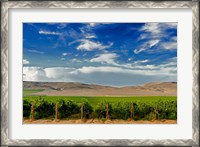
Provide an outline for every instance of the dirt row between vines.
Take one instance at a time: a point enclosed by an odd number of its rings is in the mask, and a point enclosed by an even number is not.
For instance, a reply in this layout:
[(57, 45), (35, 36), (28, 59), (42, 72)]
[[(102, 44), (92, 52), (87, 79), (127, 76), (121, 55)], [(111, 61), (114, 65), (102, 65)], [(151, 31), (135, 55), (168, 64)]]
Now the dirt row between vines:
[(138, 121), (130, 120), (105, 120), (105, 121), (98, 119), (90, 119), (84, 120), (80, 119), (72, 120), (48, 120), (42, 119), (36, 120), (24, 119), (23, 122), (23, 124), (177, 124), (177, 121), (175, 120), (154, 120), (150, 121), (144, 120), (136, 120)]

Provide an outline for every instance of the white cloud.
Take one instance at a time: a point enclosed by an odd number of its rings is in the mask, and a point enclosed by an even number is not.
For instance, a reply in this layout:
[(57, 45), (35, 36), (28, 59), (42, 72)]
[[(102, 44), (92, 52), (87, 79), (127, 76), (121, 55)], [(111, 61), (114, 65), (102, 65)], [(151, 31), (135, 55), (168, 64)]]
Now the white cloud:
[[(147, 23), (139, 30), (142, 32), (138, 40), (138, 41), (142, 40), (145, 41), (141, 46), (134, 50), (135, 55), (136, 54), (139, 54), (140, 52), (145, 51), (155, 46), (157, 46), (158, 47), (154, 49), (154, 53), (155, 51), (159, 51), (162, 49), (170, 50), (172, 49), (176, 49), (177, 43), (177, 38), (176, 36), (171, 38), (169, 38), (169, 32), (167, 32), (167, 30), (172, 29), (176, 29), (177, 27), (177, 23)], [(170, 41), (167, 42), (163, 41), (164, 38), (168, 37)]]
[(62, 53), (62, 56), (67, 56), (69, 54), (67, 53)]
[(108, 48), (112, 46), (114, 44), (112, 43), (107, 44), (109, 45), (104, 45), (99, 42), (95, 42), (88, 40), (80, 40), (81, 44), (77, 47), (77, 50), (81, 50), (90, 51), (97, 49), (98, 50), (103, 50)]
[(160, 41), (158, 40), (152, 40), (148, 42), (149, 47), (152, 48), (152, 47), (157, 45)]
[(45, 35), (61, 35), (61, 33), (57, 32), (45, 31), (46, 30), (41, 30), (37, 33)]
[(166, 43), (162, 43), (160, 47), (167, 50), (172, 50), (177, 49), (177, 42), (164, 42)]
[[(86, 67), (87, 66), (80, 68), (72, 72), (73, 73), (83, 73), (85, 74), (101, 72), (106, 73), (112, 72), (110, 73), (119, 73), (134, 74), (132, 75), (136, 74), (140, 74), (142, 76), (147, 75), (145, 76), (150, 75), (166, 75), (170, 74), (167, 72), (168, 70), (163, 68), (161, 71), (161, 69), (155, 70), (151, 70), (144, 72), (144, 69), (140, 68), (142, 69), (129, 69), (118, 67), (108, 66), (104, 66), (96, 67), (90, 66)], [(150, 66), (152, 65), (148, 65), (149, 67), (147, 68), (151, 68)]]
[(146, 23), (141, 29), (142, 31), (149, 32), (155, 35), (155, 34), (159, 34), (161, 32), (160, 25), (159, 23)]
[(177, 27), (177, 23), (146, 23), (141, 29), (141, 31), (143, 31), (147, 32), (151, 34), (152, 35), (147, 37), (158, 37), (165, 36), (165, 31), (170, 28), (171, 30), (171, 28), (175, 28)]
[[(168, 61), (165, 63), (158, 65), (151, 64), (147, 64), (149, 61), (150, 63), (150, 61), (146, 59), (147, 60), (139, 60), (132, 62), (134, 63), (119, 64), (114, 61), (113, 62), (111, 65), (117, 67), (119, 67), (124, 69), (137, 70), (146, 71), (150, 72), (148, 71), (154, 71), (152, 70), (159, 72), (160, 72), (161, 69), (174, 70), (178, 70), (176, 69), (177, 67), (177, 63), (175, 59), (173, 57), (172, 59)], [(143, 64), (146, 63), (146, 65), (140, 65)], [(167, 71), (166, 73), (168, 73)]]
[(128, 58), (127, 61), (132, 61), (133, 59), (132, 58)]
[(77, 74), (78, 73), (82, 73), (87, 74), (99, 72), (120, 72), (124, 71), (120, 68), (119, 67), (105, 66), (97, 67), (90, 66), (86, 67), (83, 67), (76, 70), (71, 73), (73, 73)]
[(176, 69), (171, 68), (168, 64), (169, 67), (163, 67), (159, 69), (155, 70), (132, 69), (127, 69), (119, 67), (105, 66), (97, 67), (89, 66), (85, 66), (77, 69), (68, 67), (51, 67), (47, 68), (35, 67), (23, 67), (23, 80), (26, 81), (47, 81), (68, 82), (76, 82), (87, 83), (98, 84), (115, 86), (119, 86), (134, 85), (143, 84), (147, 82), (158, 81), (176, 81)]
[(68, 25), (66, 23), (62, 23), (57, 26), (58, 29), (62, 29), (66, 27)]
[(138, 48), (140, 49), (135, 49), (133, 52), (136, 54), (138, 54), (143, 51), (147, 49), (144, 48)]
[(85, 33), (85, 27), (81, 27), (78, 29), (82, 32), (80, 33)]
[(69, 41), (68, 46), (70, 46), (80, 41), (76, 40), (74, 41), (70, 42)]
[(81, 61), (75, 58), (71, 60), (71, 62), (76, 63), (81, 63)]
[(146, 59), (147, 60), (139, 60), (134, 62), (134, 64), (137, 64), (146, 63), (150, 61)]
[(153, 47), (158, 45), (160, 41), (161, 40), (155, 39), (157, 40), (150, 40), (144, 43), (139, 49), (135, 49), (134, 52), (135, 54), (139, 54), (141, 52), (149, 49)]
[(23, 80), (26, 81), (62, 81), (62, 80), (66, 81), (71, 80), (67, 78), (67, 75), (71, 74), (69, 73), (74, 70), (74, 68), (58, 67), (43, 68), (41, 67), (23, 67)]
[(88, 23), (87, 25), (79, 28), (80, 32), (85, 35), (86, 34), (89, 32), (91, 32), (92, 29), (100, 23)]
[(149, 36), (146, 32), (145, 34), (141, 34), (138, 39), (139, 40), (141, 40), (149, 38)]
[(71, 71), (75, 70), (74, 68), (64, 67), (49, 67), (51, 68), (46, 68), (44, 69), (46, 77), (49, 79), (57, 80), (60, 79), (64, 79), (68, 81), (68, 79), (67, 79), (69, 76)]
[(23, 59), (23, 64), (29, 64), (30, 63), (27, 59)]
[(44, 54), (45, 53), (37, 50), (28, 50), (29, 52), (34, 53), (40, 54)]
[(169, 58), (168, 61), (172, 62), (177, 63), (177, 57), (171, 57), (173, 58)]
[(91, 34), (88, 34), (84, 37), (88, 39), (96, 38), (96, 36)]
[(44, 69), (40, 67), (23, 67), (23, 80), (28, 81), (38, 81), (45, 80), (43, 81), (47, 80), (47, 79)]
[(90, 23), (88, 24), (92, 27), (96, 26), (96, 23)]
[(176, 28), (177, 27), (177, 23), (175, 22), (168, 22), (170, 23), (165, 23), (163, 24), (170, 28)]
[(102, 54), (97, 57), (94, 58), (89, 61), (92, 62), (97, 62), (111, 64), (113, 65), (116, 64), (114, 60), (118, 57), (117, 54), (113, 53), (104, 53), (106, 54)]
[(107, 24), (112, 24), (107, 22), (105, 23), (92, 22), (92, 23), (87, 24), (90, 26), (88, 27), (93, 27), (104, 24), (104, 25)]

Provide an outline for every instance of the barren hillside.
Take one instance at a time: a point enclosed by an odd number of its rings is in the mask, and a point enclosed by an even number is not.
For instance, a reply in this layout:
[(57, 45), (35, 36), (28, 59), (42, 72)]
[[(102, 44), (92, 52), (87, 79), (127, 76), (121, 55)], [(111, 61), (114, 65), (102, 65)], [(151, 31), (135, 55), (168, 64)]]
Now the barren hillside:
[(88, 84), (78, 83), (74, 83), (68, 82), (70, 83), (60, 82), (23, 82), (24, 89), (44, 89), (44, 91), (36, 93), (34, 94), (38, 95), (42, 95), (61, 96), (176, 96), (177, 94), (177, 83), (175, 82), (157, 82), (147, 83), (143, 85), (135, 86), (119, 87), (115, 87), (98, 85)]

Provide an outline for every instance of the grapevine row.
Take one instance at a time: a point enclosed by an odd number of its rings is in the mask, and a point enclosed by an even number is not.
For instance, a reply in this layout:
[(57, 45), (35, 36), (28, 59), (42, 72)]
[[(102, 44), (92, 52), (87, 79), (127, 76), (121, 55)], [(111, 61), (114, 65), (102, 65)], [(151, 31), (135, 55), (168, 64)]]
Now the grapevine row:
[(43, 118), (47, 119), (51, 119), (55, 118), (55, 115), (59, 119), (92, 119), (96, 118), (101, 119), (121, 119), (126, 120), (130, 119), (135, 120), (151, 120), (170, 119), (177, 120), (177, 101), (169, 101), (161, 99), (155, 102), (149, 102), (147, 103), (139, 101), (137, 102), (119, 102), (111, 103), (104, 101), (100, 103), (95, 107), (90, 104), (86, 99), (81, 103), (77, 103), (73, 101), (61, 99), (56, 102), (51, 102), (46, 100), (42, 98), (37, 98), (33, 101), (23, 100), (23, 118), (30, 118), (39, 119)]

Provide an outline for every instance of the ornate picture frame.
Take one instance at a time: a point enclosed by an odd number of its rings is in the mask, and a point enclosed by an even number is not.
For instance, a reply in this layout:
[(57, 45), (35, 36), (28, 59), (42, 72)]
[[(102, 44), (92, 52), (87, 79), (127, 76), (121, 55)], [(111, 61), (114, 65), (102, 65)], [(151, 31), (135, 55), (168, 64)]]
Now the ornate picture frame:
[[(199, 146), (199, 81), (198, 83), (199, 77), (199, 2), (195, 1), (165, 1), (161, 2), (145, 1), (105, 1), (85, 1), (81, 2), (71, 1), (65, 1), (60, 2), (52, 1), (43, 1), (39, 2), (33, 1), (2, 1), (1, 4), (1, 75), (2, 79), (1, 88), (1, 146), (64, 146), (62, 145), (71, 146), (76, 145), (95, 146), (99, 145), (104, 146), (136, 146), (141, 145), (146, 146), (151, 145), (163, 145), (174, 146), (172, 145), (181, 146)], [(171, 9), (178, 8), (182, 9), (187, 8), (192, 10), (192, 62), (192, 77), (193, 75), (192, 84), (192, 138), (184, 139), (82, 139), (18, 139), (10, 139), (8, 134), (12, 132), (9, 127), (10, 120), (9, 119), (9, 86), (10, 81), (9, 76), (9, 49), (9, 11), (11, 9), (20, 9), (18, 8), (26, 9), (35, 8), (39, 8), (41, 9), (46, 8), (50, 9), (55, 8), (61, 9), (62, 8), (90, 8), (95, 9), (100, 8), (104, 9), (105, 8), (121, 8), (125, 9), (144, 8), (142, 9), (149, 8), (162, 9), (167, 8)]]

